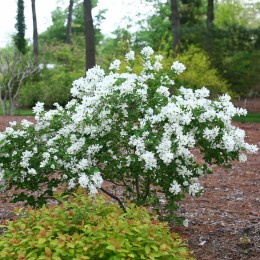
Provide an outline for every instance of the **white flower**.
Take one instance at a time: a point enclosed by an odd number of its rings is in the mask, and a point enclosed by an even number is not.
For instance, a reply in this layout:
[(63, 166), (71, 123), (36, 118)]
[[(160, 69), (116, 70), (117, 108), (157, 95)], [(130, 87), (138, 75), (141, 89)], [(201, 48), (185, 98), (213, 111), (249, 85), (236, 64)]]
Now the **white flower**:
[(74, 189), (76, 185), (75, 180), (75, 178), (71, 179), (70, 179), (68, 183), (68, 189)]
[(156, 91), (158, 93), (167, 97), (171, 96), (170, 95), (169, 88), (168, 88), (164, 86), (160, 86)]
[(199, 98), (204, 98), (209, 97), (210, 93), (210, 92), (207, 88), (203, 87), (200, 89), (195, 90), (195, 96)]
[(255, 145), (251, 145), (247, 143), (246, 142), (244, 146), (247, 151), (248, 152), (252, 154), (256, 154), (258, 152), (259, 148)]
[(44, 103), (42, 102), (37, 102), (36, 104), (32, 109), (33, 113), (36, 115), (38, 115), (44, 111)]
[(167, 165), (171, 163), (172, 162), (174, 158), (174, 154), (171, 152), (165, 152), (161, 154), (160, 157), (163, 162)]
[(81, 175), (80, 173), (80, 176), (78, 180), (79, 184), (82, 188), (87, 188), (89, 183), (89, 178), (86, 174), (82, 173)]
[(161, 70), (163, 68), (162, 64), (158, 61), (155, 61), (155, 62), (153, 66), (154, 70), (157, 71)]
[(154, 51), (151, 47), (147, 46), (148, 47), (144, 47), (141, 51), (141, 53), (144, 57), (145, 55), (145, 58), (149, 58), (154, 52)]
[(91, 166), (91, 160), (89, 159), (83, 159), (79, 161), (78, 160), (77, 168), (81, 170), (82, 171), (83, 171)]
[(162, 61), (163, 57), (162, 55), (155, 55), (156, 62), (157, 61), (159, 62)]
[(146, 152), (140, 156), (145, 162), (145, 169), (148, 170), (152, 170), (152, 169), (157, 167), (157, 162), (153, 153), (148, 151)]
[(32, 175), (36, 175), (37, 173), (35, 169), (32, 168), (28, 170), (28, 173)]
[(175, 70), (176, 73), (179, 74), (183, 72), (184, 70), (185, 72), (186, 66), (178, 61), (177, 61), (173, 62), (173, 63), (171, 67), (172, 70)]
[(113, 61), (110, 65), (109, 69), (112, 70), (119, 70), (120, 68), (121, 61), (117, 59)]
[(24, 118), (21, 122), (21, 125), (26, 128), (32, 125), (33, 125), (33, 123), (25, 119)]
[(203, 137), (208, 140), (210, 141), (214, 141), (217, 136), (218, 136), (219, 132), (219, 127), (214, 127), (213, 129), (205, 128), (203, 132)]
[(228, 134), (229, 133), (224, 133), (223, 137), (222, 138), (223, 145), (226, 149), (228, 152), (232, 152), (233, 151), (235, 146), (235, 142), (233, 136)]
[(84, 145), (85, 143), (85, 138), (81, 138), (79, 139), (76, 141), (77, 140), (72, 140), (73, 143), (71, 145), (67, 150), (67, 153), (71, 155), (78, 153)]
[(13, 122), (9, 122), (10, 127), (13, 127), (17, 125), (17, 122), (15, 121), (11, 121)]
[(96, 173), (93, 174), (95, 175), (92, 175), (91, 179), (95, 186), (95, 187), (100, 188), (102, 186), (103, 180), (102, 176), (101, 176), (100, 172), (96, 172)]
[(133, 51), (129, 51), (125, 56), (125, 60), (128, 61), (134, 60), (135, 58), (135, 52)]
[(97, 153), (99, 152), (99, 151), (102, 147), (102, 145), (96, 144), (92, 145), (91, 145), (88, 147), (87, 154), (91, 156), (92, 156)]
[(173, 181), (170, 187), (169, 191), (175, 195), (179, 194), (181, 191), (181, 186), (176, 182), (178, 181)]
[(202, 191), (203, 191), (203, 187), (198, 183), (195, 183), (191, 184), (188, 188), (188, 192), (191, 196), (195, 196)]
[(187, 219), (186, 218), (183, 222), (183, 226), (186, 227), (190, 226), (189, 225), (189, 220)]
[(0, 133), (0, 141), (4, 140), (6, 137), (6, 135), (1, 132)]
[(88, 186), (88, 187), (90, 195), (92, 196), (96, 194), (98, 191), (95, 185), (91, 184)]
[(29, 167), (29, 163), (30, 159), (33, 155), (33, 152), (26, 150), (22, 153), (22, 161), (20, 162), (20, 166), (24, 168), (28, 168)]
[(247, 161), (247, 156), (244, 154), (240, 154), (239, 157), (239, 162), (242, 162), (243, 163)]
[(4, 175), (4, 171), (0, 168), (0, 182), (4, 181), (3, 180)]

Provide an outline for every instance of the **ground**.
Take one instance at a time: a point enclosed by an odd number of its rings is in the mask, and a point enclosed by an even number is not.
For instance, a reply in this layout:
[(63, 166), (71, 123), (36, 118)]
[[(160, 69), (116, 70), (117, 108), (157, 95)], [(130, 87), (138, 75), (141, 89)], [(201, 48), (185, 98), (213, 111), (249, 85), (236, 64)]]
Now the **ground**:
[[(188, 228), (176, 228), (174, 229), (187, 238), (189, 247), (194, 253), (197, 259), (205, 260), (228, 259), (236, 260), (241, 259), (249, 259), (256, 260), (260, 259), (260, 154), (249, 156), (247, 163), (235, 163), (232, 169), (225, 169), (217, 168), (214, 173), (202, 181), (206, 190), (201, 198), (188, 198), (181, 203), (180, 212), (190, 220), (190, 224)], [(260, 124), (237, 124), (240, 128), (244, 129), (249, 137), (247, 138), (248, 142), (256, 144), (260, 147)]]
[[(202, 180), (205, 188), (205, 192), (203, 196), (199, 198), (188, 198), (180, 204), (179, 213), (187, 217), (190, 222), (189, 227), (173, 227), (173, 230), (180, 233), (198, 260), (219, 260), (230, 259), (234, 260), (243, 259), (247, 259), (256, 260), (260, 259), (260, 157), (260, 153), (256, 155), (249, 155), (247, 163), (234, 163), (233, 169), (226, 169), (216, 168), (213, 174)], [(257, 144), (260, 148), (260, 124), (246, 123), (235, 124), (245, 130), (247, 134), (247, 142)], [(0, 194), (0, 223), (5, 219), (10, 219), (14, 217), (12, 211), (15, 206), (7, 201), (5, 194)], [(0, 131), (3, 130), (9, 121), (20, 121), (20, 117), (2, 117), (0, 119)]]

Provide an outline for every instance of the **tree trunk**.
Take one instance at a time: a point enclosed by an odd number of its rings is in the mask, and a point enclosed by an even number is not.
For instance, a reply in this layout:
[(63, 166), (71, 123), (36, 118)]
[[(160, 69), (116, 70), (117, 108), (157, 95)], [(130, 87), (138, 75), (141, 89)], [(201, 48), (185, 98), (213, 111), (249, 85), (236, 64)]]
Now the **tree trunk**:
[(86, 70), (87, 70), (94, 67), (95, 65), (95, 44), (94, 29), (92, 15), (91, 11), (92, 7), (92, 5), (91, 0), (84, 0), (84, 11), (85, 31), (85, 37), (86, 61)]
[(39, 53), (38, 36), (37, 24), (37, 20), (35, 4), (35, 0), (31, 0), (32, 11), (33, 23), (33, 43), (34, 55), (37, 57)]
[(214, 21), (214, 0), (208, 0), (207, 11), (207, 26), (208, 28), (212, 26)]
[(211, 56), (212, 52), (214, 49), (214, 30), (213, 26), (214, 18), (214, 0), (208, 0), (207, 11), (207, 22), (206, 45), (206, 49), (208, 53), (209, 56)]
[(171, 5), (171, 22), (172, 26), (173, 42), (173, 50), (175, 53), (179, 52), (180, 46), (180, 21), (178, 7), (178, 1), (176, 0), (172, 0), (170, 1)]
[(72, 44), (72, 17), (73, 7), (74, 1), (72, 0), (70, 0), (68, 11), (67, 21), (66, 36), (66, 43), (70, 45)]

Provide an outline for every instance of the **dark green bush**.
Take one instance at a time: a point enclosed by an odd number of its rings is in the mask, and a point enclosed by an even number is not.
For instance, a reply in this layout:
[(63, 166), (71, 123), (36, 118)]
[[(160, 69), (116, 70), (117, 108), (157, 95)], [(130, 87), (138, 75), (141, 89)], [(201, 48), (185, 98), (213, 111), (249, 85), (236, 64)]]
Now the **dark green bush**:
[(63, 197), (60, 205), (44, 207), (38, 210), (27, 209), (18, 211), (25, 216), (17, 220), (11, 221), (5, 226), (6, 230), (0, 238), (0, 258), (9, 260), (16, 259), (51, 259), (55, 260), (62, 259), (128, 259), (192, 259), (187, 249), (179, 237), (176, 233), (170, 233), (166, 224), (150, 217), (148, 211), (144, 208), (137, 207), (133, 205), (128, 205), (127, 209), (127, 213), (123, 213), (118, 205), (109, 201), (101, 196), (93, 199), (85, 195), (76, 195), (67, 199)]
[(70, 89), (74, 80), (85, 75), (84, 55), (82, 55), (82, 49), (76, 44), (73, 45), (73, 47), (66, 45), (61, 44), (58, 46), (47, 47), (44, 53), (45, 59), (42, 65), (43, 67), (38, 75), (32, 79), (26, 82), (26, 83), (22, 88), (19, 97), (18, 103), (26, 107), (32, 107), (39, 101), (45, 103), (45, 107), (49, 108), (53, 108), (53, 103), (57, 102), (61, 105), (65, 106), (71, 97), (70, 93)]

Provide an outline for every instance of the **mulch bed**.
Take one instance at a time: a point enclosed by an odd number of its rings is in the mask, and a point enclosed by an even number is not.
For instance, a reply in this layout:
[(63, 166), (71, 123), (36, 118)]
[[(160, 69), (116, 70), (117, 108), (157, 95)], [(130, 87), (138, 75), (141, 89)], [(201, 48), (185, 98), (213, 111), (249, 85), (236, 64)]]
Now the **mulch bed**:
[[(205, 260), (219, 260), (230, 259), (234, 260), (243, 259), (257, 260), (260, 259), (260, 161), (260, 152), (256, 155), (250, 155), (247, 162), (242, 164), (234, 163), (233, 169), (226, 169), (216, 168), (214, 173), (201, 180), (205, 188), (205, 192), (203, 196), (199, 198), (193, 198), (189, 197), (180, 204), (179, 214), (181, 214), (189, 219), (190, 223), (189, 227), (173, 227), (186, 241), (189, 247), (194, 253), (196, 259)], [(245, 130), (248, 136), (247, 141), (250, 143), (257, 144), (260, 148), (260, 124), (248, 123), (236, 123), (236, 125)], [(14, 218), (13, 209), (17, 204), (8, 203), (6, 194), (0, 194), (0, 224), (4, 220)], [(9, 121), (21, 121), (21, 117), (2, 117), (0, 119), (0, 131), (4, 130)], [(22, 117), (32, 121), (33, 117)]]

